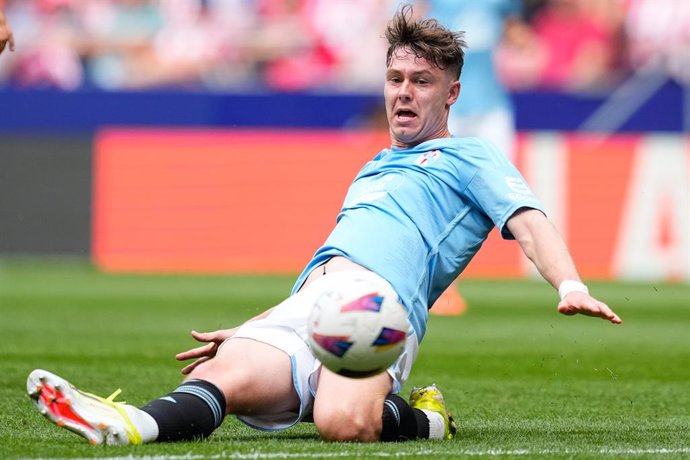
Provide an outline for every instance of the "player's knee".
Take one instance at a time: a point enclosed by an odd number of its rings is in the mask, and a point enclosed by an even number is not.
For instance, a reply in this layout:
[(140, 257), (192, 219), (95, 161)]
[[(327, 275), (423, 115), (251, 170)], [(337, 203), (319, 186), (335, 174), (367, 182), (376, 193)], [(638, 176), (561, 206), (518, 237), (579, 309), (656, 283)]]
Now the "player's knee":
[(343, 405), (322, 407), (314, 412), (314, 421), (317, 429), (323, 440), (336, 442), (374, 442), (379, 440), (381, 428), (381, 417), (372, 417), (370, 413)]
[(190, 374), (189, 378), (202, 380), (210, 382), (217, 386), (222, 392), (226, 399), (226, 413), (235, 413), (243, 410), (247, 406), (251, 406), (255, 401), (245, 401), (244, 398), (253, 395), (247, 389), (251, 388), (256, 378), (250, 371), (239, 366), (229, 366), (226, 361), (212, 359), (199, 366)]

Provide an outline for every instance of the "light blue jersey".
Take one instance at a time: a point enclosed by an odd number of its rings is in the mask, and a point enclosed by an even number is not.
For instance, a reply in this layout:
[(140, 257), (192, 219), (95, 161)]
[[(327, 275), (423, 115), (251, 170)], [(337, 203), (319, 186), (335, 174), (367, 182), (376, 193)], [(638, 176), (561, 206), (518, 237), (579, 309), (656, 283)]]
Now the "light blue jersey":
[(494, 226), (499, 228), (504, 238), (513, 239), (505, 225), (515, 211), (523, 207), (543, 209), (518, 171), (494, 145), (477, 138), (444, 138), (428, 141), (409, 149), (385, 149), (361, 169), (350, 187), (333, 231), (297, 280), (293, 292), (297, 291), (312, 270), (334, 256), (343, 256), (377, 273), (391, 283), (409, 312), (411, 322), (420, 340), (424, 335), (430, 306), (467, 266)]

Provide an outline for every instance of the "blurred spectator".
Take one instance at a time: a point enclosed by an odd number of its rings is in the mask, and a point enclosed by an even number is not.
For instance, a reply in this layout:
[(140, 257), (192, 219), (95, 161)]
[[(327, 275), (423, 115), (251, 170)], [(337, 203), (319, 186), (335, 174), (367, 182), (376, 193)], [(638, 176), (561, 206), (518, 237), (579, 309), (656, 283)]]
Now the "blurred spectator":
[(0, 3), (0, 54), (4, 51), (5, 47), (8, 46), (10, 51), (14, 51), (14, 39), (12, 31), (10, 26), (6, 19), (4, 14), (2, 10), (3, 5)]
[(379, 89), (383, 84), (382, 76), (385, 69), (385, 61), (382, 57), (386, 54), (387, 44), (381, 32), (394, 12), (398, 2), (391, 0), (356, 0), (344, 1), (322, 0), (305, 0), (304, 5), (304, 14), (306, 23), (319, 42), (333, 59), (331, 69), (331, 85), (339, 90), (354, 91), (365, 89)]
[(534, 44), (533, 57), (541, 69), (539, 73), (538, 86), (571, 90), (585, 90), (611, 86), (618, 77), (617, 72), (620, 68), (623, 43), (622, 38), (623, 16), (619, 0), (552, 0), (534, 15), (533, 26), (540, 43)]
[(222, 0), (199, 2), (181, 2), (177, 0), (160, 0), (161, 26), (156, 28), (153, 38), (143, 49), (138, 60), (129, 63), (131, 75), (122, 83), (121, 87), (141, 88), (167, 86), (198, 88), (208, 87), (221, 88), (231, 84), (236, 86), (249, 77), (240, 49), (243, 44), (243, 35), (248, 32), (250, 14), (245, 9), (242, 1)]
[(100, 1), (79, 0), (78, 14), (83, 33), (74, 37), (74, 45), (84, 60), (89, 82), (100, 88), (112, 89), (130, 86), (142, 76), (142, 70), (150, 69), (152, 53), (152, 43), (156, 34), (162, 26), (163, 20), (161, 9), (150, 0), (134, 0)]
[(636, 70), (651, 71), (667, 73), (681, 83), (690, 84), (690, 3), (686, 0), (626, 0), (628, 8), (625, 25), (629, 45), (629, 57), (631, 66)]
[(71, 0), (40, 0), (33, 2), (6, 1), (8, 16), (12, 16), (16, 36), (22, 36), (22, 49), (12, 64), (12, 72), (9, 76), (13, 84), (20, 87), (52, 87), (65, 90), (77, 89), (83, 81), (83, 71), (79, 56), (72, 44), (71, 38), (78, 28), (75, 22)]
[[(485, 138), (491, 141), (513, 161), (515, 154), (515, 125), (513, 109), (509, 94), (498, 77), (495, 66), (495, 51), (501, 41), (507, 27), (516, 22), (521, 22), (522, 5), (521, 0), (488, 0), (479, 2), (474, 0), (417, 0), (416, 4), (422, 8), (417, 13), (426, 17), (438, 19), (444, 25), (454, 31), (462, 31), (468, 47), (465, 51), (465, 61), (461, 74), (461, 91), (459, 100), (451, 107), (448, 123), (451, 134), (461, 137), (472, 136)], [(468, 306), (455, 283), (447, 288), (431, 308), (431, 314), (462, 314)]]
[[(162, 87), (167, 86), (221, 90), (254, 87), (284, 91), (320, 89), (373, 92), (381, 86), (378, 69), (384, 65), (380, 57), (385, 44), (379, 32), (401, 0), (0, 0), (0, 6), (23, 46), (14, 53), (3, 53), (0, 68), (0, 82), (23, 87), (52, 87), (67, 90), (86, 86), (108, 89)], [(495, 78), (475, 78), (470, 74), (490, 61), (475, 58), (488, 49), (494, 50), (493, 62), (501, 80), (512, 89), (540, 87), (578, 91), (607, 87), (617, 81), (626, 56), (634, 67), (654, 68), (687, 81), (690, 65), (688, 37), (690, 1), (679, 0), (511, 0), (522, 4), (524, 21), (508, 20), (502, 28), (503, 19), (481, 19), (482, 28), (470, 29), (478, 10), (497, 11), (503, 0), (407, 0), (414, 3), (428, 3), (432, 9), (429, 14), (456, 28), (468, 30), (469, 48), (464, 90), (479, 84), (501, 85)], [(473, 105), (467, 92), (457, 110), (467, 110)], [(626, 51), (625, 31), (630, 41), (630, 53)], [(479, 103), (488, 103), (490, 98), (480, 96)]]
[(308, 20), (308, 8), (306, 0), (256, 0), (259, 25), (257, 36), (252, 39), (258, 64), (264, 77), (264, 81), (270, 88), (285, 91), (303, 90), (323, 85), (332, 79), (335, 65), (335, 57), (332, 52), (323, 42)]
[(495, 52), (495, 60), (496, 70), (500, 80), (508, 88), (512, 90), (528, 89), (539, 86), (543, 70), (546, 66), (547, 50), (543, 42), (530, 25), (522, 21), (513, 21), (506, 29), (502, 40)]
[(515, 133), (513, 109), (509, 94), (496, 73), (494, 52), (501, 41), (506, 28), (521, 22), (521, 0), (489, 0), (478, 2), (474, 0), (418, 0), (417, 4), (426, 8), (421, 13), (425, 16), (438, 19), (452, 30), (465, 32), (465, 37), (468, 47), (465, 51), (465, 62), (461, 77), (461, 93), (458, 102), (451, 107), (449, 127), (453, 134), (459, 136), (475, 136), (491, 139), (509, 158), (514, 159), (514, 147)]

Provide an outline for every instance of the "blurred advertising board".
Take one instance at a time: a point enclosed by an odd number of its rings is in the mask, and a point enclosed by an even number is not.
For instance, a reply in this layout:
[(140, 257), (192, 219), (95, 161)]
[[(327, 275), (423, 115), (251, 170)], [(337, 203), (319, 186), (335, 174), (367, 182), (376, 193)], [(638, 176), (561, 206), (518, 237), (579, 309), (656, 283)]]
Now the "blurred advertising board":
[[(387, 133), (364, 131), (318, 130), (144, 129), (113, 128), (100, 130), (95, 137), (92, 218), (92, 256), (96, 266), (108, 271), (146, 272), (253, 273), (294, 273), (299, 272), (331, 230), (347, 188), (360, 166), (388, 144)], [(567, 240), (582, 275), (588, 278), (690, 280), (690, 137), (680, 134), (623, 134), (605, 138), (589, 135), (552, 132), (533, 132), (520, 135), (517, 164)], [(520, 277), (536, 275), (514, 242), (502, 241), (494, 231), (464, 276), (489, 277)]]

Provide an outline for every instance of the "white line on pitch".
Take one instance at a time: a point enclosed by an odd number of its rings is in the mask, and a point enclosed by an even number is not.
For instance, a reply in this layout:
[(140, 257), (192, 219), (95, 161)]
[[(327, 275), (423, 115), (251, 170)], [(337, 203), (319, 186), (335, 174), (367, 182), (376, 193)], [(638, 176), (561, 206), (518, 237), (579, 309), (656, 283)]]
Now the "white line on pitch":
[[(104, 460), (200, 460), (204, 459), (217, 460), (262, 460), (308, 458), (331, 458), (354, 457), (360, 456), (382, 458), (394, 458), (437, 455), (445, 457), (465, 457), (469, 456), (482, 457), (509, 456), (555, 455), (590, 454), (629, 456), (657, 455), (690, 454), (690, 447), (677, 448), (623, 449), (611, 448), (596, 450), (579, 450), (575, 449), (557, 450), (538, 450), (522, 449), (504, 450), (500, 449), (480, 450), (459, 450), (454, 452), (431, 450), (425, 450), (405, 452), (369, 452), (365, 451), (357, 452), (258, 452), (236, 453), (223, 453), (210, 455), (196, 454), (174, 455), (156, 455), (138, 456), (132, 455), (116, 457), (100, 457)], [(96, 456), (86, 458), (69, 460), (91, 460), (98, 459)], [(44, 458), (38, 460), (64, 460), (57, 458)]]

